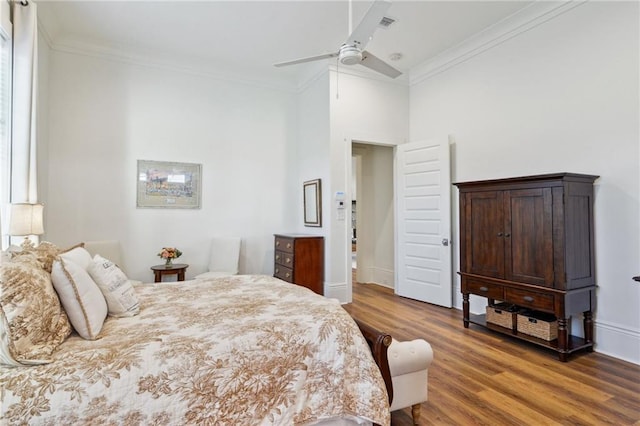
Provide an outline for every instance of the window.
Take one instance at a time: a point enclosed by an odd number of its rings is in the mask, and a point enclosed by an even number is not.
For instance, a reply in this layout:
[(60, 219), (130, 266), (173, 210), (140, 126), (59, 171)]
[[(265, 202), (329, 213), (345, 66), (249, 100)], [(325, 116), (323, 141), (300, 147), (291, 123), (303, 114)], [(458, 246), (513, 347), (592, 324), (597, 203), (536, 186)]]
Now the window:
[(7, 248), (9, 243), (8, 238), (4, 231), (6, 228), (7, 209), (10, 199), (10, 187), (11, 165), (10, 155), (11, 115), (11, 69), (12, 47), (11, 36), (12, 32), (11, 25), (8, 19), (9, 15), (9, 3), (5, 0), (0, 0), (0, 225), (2, 225), (1, 246), (3, 250)]

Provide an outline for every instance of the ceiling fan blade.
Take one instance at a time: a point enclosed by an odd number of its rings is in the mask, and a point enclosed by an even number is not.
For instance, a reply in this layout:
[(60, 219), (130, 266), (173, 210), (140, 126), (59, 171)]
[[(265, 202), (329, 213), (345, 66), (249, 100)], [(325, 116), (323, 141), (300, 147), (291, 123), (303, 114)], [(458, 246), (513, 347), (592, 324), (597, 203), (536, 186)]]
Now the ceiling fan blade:
[(359, 24), (348, 38), (345, 44), (355, 46), (362, 50), (370, 40), (387, 10), (391, 6), (390, 2), (383, 0), (376, 0), (368, 10)]
[(363, 58), (360, 64), (375, 71), (385, 75), (391, 78), (395, 78), (402, 74), (402, 73), (374, 55), (367, 51), (362, 51)]
[(278, 63), (274, 64), (275, 67), (279, 67), (298, 64), (308, 62), (319, 60), (336, 57), (339, 55), (339, 51), (334, 53), (331, 53), (298, 59), (290, 61)]

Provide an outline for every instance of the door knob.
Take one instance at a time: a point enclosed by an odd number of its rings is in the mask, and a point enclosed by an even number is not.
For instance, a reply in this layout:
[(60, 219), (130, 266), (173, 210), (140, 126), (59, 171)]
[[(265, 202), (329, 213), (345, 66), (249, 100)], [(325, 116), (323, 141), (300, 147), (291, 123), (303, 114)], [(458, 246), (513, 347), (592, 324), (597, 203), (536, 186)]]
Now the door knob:
[(447, 238), (443, 238), (442, 241), (442, 245), (445, 246), (449, 246), (449, 240)]

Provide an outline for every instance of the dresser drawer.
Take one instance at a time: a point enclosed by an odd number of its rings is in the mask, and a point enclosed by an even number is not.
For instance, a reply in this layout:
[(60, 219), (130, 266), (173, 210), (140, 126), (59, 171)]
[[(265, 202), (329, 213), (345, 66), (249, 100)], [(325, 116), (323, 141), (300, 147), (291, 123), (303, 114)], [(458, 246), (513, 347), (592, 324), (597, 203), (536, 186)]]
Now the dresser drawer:
[(479, 281), (471, 279), (465, 277), (463, 280), (463, 291), (474, 294), (482, 296), (490, 299), (494, 299), (503, 300), (504, 296), (504, 291), (503, 286), (498, 284), (488, 283), (483, 281)]
[(549, 312), (554, 312), (554, 296), (555, 295), (525, 290), (509, 288), (505, 290), (505, 301), (515, 304), (519, 306)]
[(294, 240), (290, 238), (280, 237), (282, 236), (276, 236), (275, 239), (275, 250), (277, 251), (281, 251), (289, 253), (293, 253), (294, 251)]
[(274, 272), (274, 276), (284, 281), (288, 282), (293, 283), (293, 270), (284, 266), (278, 265), (276, 265), (275, 268)]
[(280, 251), (276, 251), (275, 254), (275, 262), (277, 265), (281, 265), (286, 266), (290, 268), (292, 268), (294, 263), (294, 254)]

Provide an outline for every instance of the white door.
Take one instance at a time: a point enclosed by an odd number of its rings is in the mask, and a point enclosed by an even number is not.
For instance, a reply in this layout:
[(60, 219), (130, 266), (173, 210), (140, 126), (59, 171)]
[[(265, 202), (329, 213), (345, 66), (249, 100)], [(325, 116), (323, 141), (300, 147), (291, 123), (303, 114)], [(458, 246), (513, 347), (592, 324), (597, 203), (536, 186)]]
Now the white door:
[(395, 290), (398, 295), (447, 307), (452, 307), (452, 287), (450, 229), (450, 196), (451, 188), (449, 144), (446, 138), (442, 140), (435, 140), (397, 145), (396, 151), (395, 172), (396, 188), (396, 252), (395, 261), (396, 279)]

